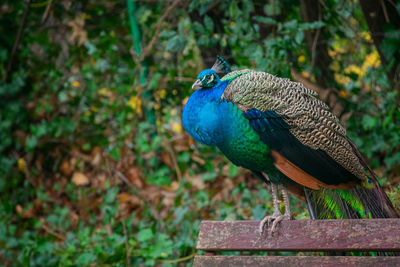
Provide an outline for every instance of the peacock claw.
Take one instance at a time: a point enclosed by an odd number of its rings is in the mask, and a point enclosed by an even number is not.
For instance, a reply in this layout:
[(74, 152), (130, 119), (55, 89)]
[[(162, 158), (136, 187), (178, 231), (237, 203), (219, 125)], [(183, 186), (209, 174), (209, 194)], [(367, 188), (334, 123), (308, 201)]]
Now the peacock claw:
[(289, 215), (275, 214), (273, 215), (264, 217), (262, 221), (260, 222), (259, 227), (259, 231), (261, 236), (264, 236), (265, 234), (265, 228), (270, 226), (271, 223), (271, 227), (269, 231), (271, 234), (272, 235), (276, 230), (278, 223), (282, 221), (283, 220), (289, 220), (290, 218), (290, 216)]

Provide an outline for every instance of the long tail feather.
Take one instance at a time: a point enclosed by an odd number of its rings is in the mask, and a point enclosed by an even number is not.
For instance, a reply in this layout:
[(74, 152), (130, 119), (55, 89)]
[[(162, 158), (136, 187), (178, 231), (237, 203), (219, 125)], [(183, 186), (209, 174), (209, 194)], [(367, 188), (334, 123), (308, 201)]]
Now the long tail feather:
[(355, 187), (351, 189), (345, 190), (325, 189), (317, 190), (305, 189), (306, 198), (307, 200), (311, 218), (314, 219), (351, 219), (374, 218), (398, 218), (400, 217), (386, 195), (377, 183), (374, 188), (366, 188), (361, 185)]
[[(315, 190), (304, 188), (307, 203), (311, 219), (352, 219), (375, 218), (398, 218), (400, 217), (385, 193), (379, 186), (377, 181), (373, 188), (366, 188), (361, 185), (347, 190), (323, 189), (319, 190)], [(399, 256), (400, 253), (394, 252), (346, 253), (344, 252), (335, 252), (327, 254), (331, 256), (348, 255), (369, 256)]]

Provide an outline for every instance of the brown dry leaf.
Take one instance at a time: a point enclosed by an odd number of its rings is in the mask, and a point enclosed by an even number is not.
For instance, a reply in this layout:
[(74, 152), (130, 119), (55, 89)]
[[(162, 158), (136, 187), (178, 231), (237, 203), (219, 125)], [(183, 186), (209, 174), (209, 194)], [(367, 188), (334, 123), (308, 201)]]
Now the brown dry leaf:
[(143, 196), (146, 200), (152, 201), (153, 203), (157, 203), (159, 202), (161, 193), (158, 186), (148, 186), (142, 190)]
[(222, 189), (218, 191), (218, 193), (212, 197), (211, 201), (213, 202), (218, 201), (227, 200), (232, 194), (231, 195), (232, 190), (236, 187), (232, 180), (233, 179), (223, 179), (222, 184)]
[(93, 166), (99, 166), (101, 164), (102, 158), (102, 150), (101, 148), (96, 146), (96, 148), (95, 146), (91, 152), (91, 161), (90, 161)]
[(17, 210), (15, 211), (19, 214), (22, 213), (23, 210), (21, 205), (18, 204), (15, 209)]
[(174, 150), (178, 152), (185, 151), (189, 150), (190, 145), (190, 141), (188, 137), (190, 135), (186, 134), (179, 134), (174, 137)]
[(163, 198), (162, 202), (164, 206), (169, 208), (169, 207), (173, 206), (173, 205), (175, 201), (176, 196), (176, 192), (174, 192), (162, 191), (161, 193), (163, 197)]
[(28, 209), (30, 210), (27, 210), (23, 213), (22, 218), (26, 219), (35, 217), (36, 215), (33, 209)]
[(22, 206), (18, 204), (15, 209), (16, 209), (16, 212), (21, 215), (21, 217), (26, 219), (27, 218), (33, 218), (35, 215), (34, 208), (29, 209), (24, 211)]
[(170, 186), (167, 186), (163, 187), (166, 191), (173, 192), (177, 191), (179, 187), (179, 182), (175, 181), (173, 181)]
[(84, 174), (80, 172), (76, 172), (73, 174), (72, 181), (73, 183), (78, 186), (84, 186), (89, 184), (89, 180), (87, 176)]
[(197, 175), (193, 176), (187, 176), (187, 178), (186, 178), (193, 186), (194, 187), (199, 190), (203, 190), (205, 188), (205, 184), (202, 178), (202, 175)]
[(187, 135), (187, 139), (188, 145), (189, 147), (193, 145), (194, 143), (195, 145), (195, 142), (193, 138), (189, 135), (187, 133), (186, 137)]
[(144, 159), (149, 160), (150, 158), (154, 158), (156, 155), (157, 154), (153, 151), (149, 151), (151, 152), (148, 152), (142, 156)]
[(161, 160), (163, 163), (171, 169), (175, 168), (174, 167), (174, 164), (171, 158), (171, 155), (166, 151), (162, 151), (160, 154)]
[(68, 39), (71, 43), (77, 42), (78, 46), (84, 45), (83, 44), (88, 41), (86, 29), (85, 31), (84, 29), (85, 21), (85, 15), (81, 14), (73, 20), (68, 23), (68, 25), (72, 28), (72, 32)]
[(63, 160), (60, 166), (60, 171), (63, 175), (68, 176), (70, 176), (72, 174), (73, 170), (71, 166), (70, 161), (66, 159), (63, 159)]
[(91, 180), (92, 186), (95, 188), (104, 188), (105, 184), (105, 183), (107, 179), (106, 175), (104, 173), (100, 173), (93, 177), (95, 178)]
[(132, 198), (132, 194), (131, 196), (130, 194), (126, 192), (123, 192), (118, 195), (118, 196), (120, 203), (123, 203), (130, 202)]
[(143, 187), (143, 182), (142, 182), (140, 173), (138, 169), (133, 167), (131, 167), (127, 172), (126, 176), (129, 181), (133, 184), (142, 189)]
[(192, 160), (202, 165), (203, 165), (207, 162), (198, 156), (194, 154), (192, 154), (191, 157)]
[(225, 164), (222, 169), (222, 174), (227, 177), (229, 176), (229, 174), (230, 164), (228, 163), (229, 164)]

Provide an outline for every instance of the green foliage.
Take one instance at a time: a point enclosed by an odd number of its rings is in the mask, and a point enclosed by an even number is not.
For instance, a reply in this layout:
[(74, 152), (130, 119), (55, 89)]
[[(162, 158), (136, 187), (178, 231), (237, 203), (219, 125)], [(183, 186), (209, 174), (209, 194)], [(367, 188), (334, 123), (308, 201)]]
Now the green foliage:
[[(306, 31), (326, 30), (324, 41), (331, 53), (332, 63), (330, 67), (336, 79), (329, 82), (338, 88), (345, 111), (355, 112), (348, 122), (348, 133), (379, 174), (387, 177), (385, 186), (395, 183), (400, 174), (400, 125), (399, 94), (385, 75), (388, 69), (373, 58), (378, 55), (372, 43), (358, 3), (343, 1), (325, 1), (324, 16), (319, 21), (303, 22), (298, 4), (290, 1), (218, 1), (201, 0), (183, 1), (163, 18), (168, 7), (164, 1), (34, 1), (17, 51), (10, 82), (0, 81), (0, 263), (12, 266), (85, 266), (93, 265), (132, 266), (176, 265), (181, 260), (189, 263), (194, 251), (201, 219), (235, 220), (240, 219), (259, 219), (272, 211), (270, 195), (263, 185), (248, 172), (231, 164), (215, 148), (198, 145), (183, 131), (180, 119), (184, 101), (191, 92), (191, 85), (200, 70), (209, 66), (202, 65), (206, 52), (218, 50), (235, 69), (253, 68), (290, 78), (292, 66), (314, 81), (320, 72), (313, 65), (313, 56), (306, 47)], [(0, 77), (5, 77), (13, 43), (26, 6), (24, 1), (5, 0), (0, 6), (0, 66)], [(390, 57), (399, 45), (399, 31), (388, 26), (381, 52)], [(291, 198), (296, 219), (304, 219), (308, 216), (302, 201)], [(388, 194), (398, 207), (399, 186)]]

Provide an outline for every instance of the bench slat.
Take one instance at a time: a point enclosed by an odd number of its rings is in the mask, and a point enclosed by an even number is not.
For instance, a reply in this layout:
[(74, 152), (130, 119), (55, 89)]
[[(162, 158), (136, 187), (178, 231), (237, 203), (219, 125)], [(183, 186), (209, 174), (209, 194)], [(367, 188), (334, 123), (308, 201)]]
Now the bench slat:
[(197, 245), (197, 249), (213, 251), (233, 250), (258, 251), (373, 251), (400, 251), (400, 219), (362, 219), (358, 220), (298, 220), (282, 221), (278, 226), (276, 232), (272, 235), (260, 236), (258, 230), (259, 221), (202, 221)]
[(369, 266), (373, 267), (380, 266), (400, 266), (400, 257), (371, 257), (361, 256), (359, 257), (353, 256), (282, 256), (196, 256), (194, 259), (194, 266), (198, 267), (221, 266), (228, 266), (273, 266), (271, 267), (279, 266), (328, 266)]

